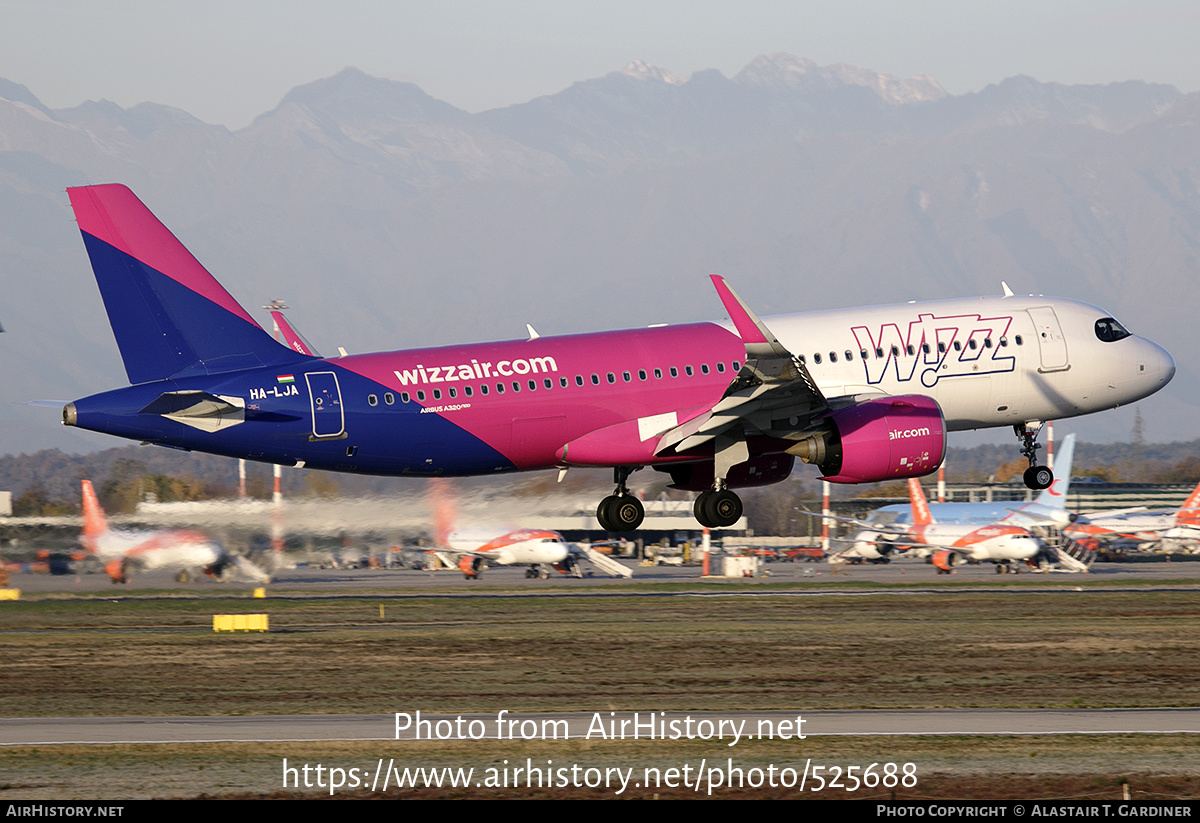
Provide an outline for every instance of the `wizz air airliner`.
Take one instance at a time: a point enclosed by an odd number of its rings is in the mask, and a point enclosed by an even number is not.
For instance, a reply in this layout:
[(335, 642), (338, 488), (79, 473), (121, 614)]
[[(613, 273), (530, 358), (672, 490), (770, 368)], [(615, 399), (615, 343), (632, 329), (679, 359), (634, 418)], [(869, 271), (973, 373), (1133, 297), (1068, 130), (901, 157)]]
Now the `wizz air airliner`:
[(66, 404), (63, 424), (161, 445), (294, 466), (367, 474), (455, 476), (573, 467), (612, 467), (616, 489), (597, 507), (598, 522), (612, 532), (636, 529), (644, 519), (642, 505), (626, 486), (631, 473), (646, 466), (669, 474), (676, 488), (698, 491), (694, 512), (702, 525), (727, 528), (740, 517), (743, 505), (733, 489), (775, 483), (788, 477), (798, 456), (834, 483), (859, 483), (923, 476), (941, 465), (947, 431), (1012, 425), (1029, 463), (1026, 484), (1045, 489), (1054, 478), (1036, 459), (1041, 422), (1110, 409), (1148, 396), (1168, 383), (1176, 370), (1170, 354), (1149, 340), (1131, 334), (1106, 311), (1080, 302), (1039, 296), (988, 297), (794, 314), (760, 320), (719, 276), (711, 278), (730, 321), (548, 337), (403, 351), (325, 358), (274, 341), (129, 190), (120, 184), (71, 188), (68, 192), (131, 385)]

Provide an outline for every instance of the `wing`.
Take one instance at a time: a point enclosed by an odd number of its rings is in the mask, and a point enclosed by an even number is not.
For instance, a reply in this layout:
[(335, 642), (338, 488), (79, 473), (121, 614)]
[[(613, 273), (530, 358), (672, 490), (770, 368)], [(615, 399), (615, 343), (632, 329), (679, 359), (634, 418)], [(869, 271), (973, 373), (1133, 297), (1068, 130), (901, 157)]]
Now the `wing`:
[(784, 439), (801, 439), (799, 435), (809, 429), (814, 421), (830, 409), (830, 405), (817, 387), (804, 363), (784, 347), (775, 336), (720, 276), (712, 274), (711, 278), (721, 300), (745, 346), (746, 359), (739, 373), (718, 402), (709, 410), (664, 433), (655, 451), (656, 455), (684, 452), (724, 435), (743, 442), (746, 436), (762, 435)]

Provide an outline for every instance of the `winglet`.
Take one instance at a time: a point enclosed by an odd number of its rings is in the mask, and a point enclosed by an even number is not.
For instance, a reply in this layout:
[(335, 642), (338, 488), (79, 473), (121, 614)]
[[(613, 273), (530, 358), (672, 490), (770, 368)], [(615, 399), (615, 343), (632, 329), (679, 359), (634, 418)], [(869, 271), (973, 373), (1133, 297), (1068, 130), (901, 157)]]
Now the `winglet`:
[(709, 275), (724, 306), (739, 335), (747, 345), (754, 344), (766, 344), (779, 345), (777, 340), (748, 306), (727, 284), (724, 278), (718, 275)]
[(307, 341), (286, 319), (282, 312), (277, 310), (272, 310), (270, 314), (284, 339), (290, 348), (302, 354), (316, 357), (320, 356)]

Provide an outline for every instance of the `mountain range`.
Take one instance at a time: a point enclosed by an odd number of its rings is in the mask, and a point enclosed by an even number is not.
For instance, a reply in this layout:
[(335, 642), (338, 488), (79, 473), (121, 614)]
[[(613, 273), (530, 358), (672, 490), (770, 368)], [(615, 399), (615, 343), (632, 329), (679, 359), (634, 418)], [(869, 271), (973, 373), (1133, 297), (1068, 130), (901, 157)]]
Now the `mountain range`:
[[(704, 274), (723, 273), (760, 314), (1000, 292), (1002, 279), (1016, 291), (1073, 297), (1102, 305), (1131, 329), (1171, 349), (1180, 370), (1169, 389), (1141, 404), (1148, 440), (1193, 439), (1200, 397), (1193, 327), (1200, 310), (1200, 96), (1140, 81), (1098, 86), (1067, 86), (1016, 76), (974, 93), (950, 96), (930, 77), (896, 78), (865, 69), (777, 54), (759, 57), (731, 79), (712, 69), (684, 78), (641, 62), (519, 105), (472, 114), (433, 98), (413, 84), (374, 78), (354, 69), (292, 89), (276, 108), (235, 132), (157, 102), (123, 108), (105, 100), (52, 110), (20, 83), (0, 79), (0, 347), (4, 375), (0, 453), (56, 447), (73, 453), (118, 445), (103, 436), (61, 428), (55, 410), (16, 404), (34, 399), (67, 400), (125, 384), (124, 374), (64, 191), (71, 185), (120, 181), (130, 186), (250, 311), (274, 298), (287, 300), (292, 321), (323, 352), (380, 350), (524, 336), (527, 321), (544, 335), (716, 318), (723, 314)], [(1127, 439), (1133, 413), (1121, 410), (1063, 425), (1093, 440)]]

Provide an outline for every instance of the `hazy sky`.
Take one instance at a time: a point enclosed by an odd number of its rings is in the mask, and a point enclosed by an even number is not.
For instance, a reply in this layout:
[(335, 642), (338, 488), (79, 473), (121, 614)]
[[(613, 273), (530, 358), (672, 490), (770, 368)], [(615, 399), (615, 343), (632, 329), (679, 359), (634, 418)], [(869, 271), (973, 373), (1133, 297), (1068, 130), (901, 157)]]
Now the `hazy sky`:
[(203, 3), (159, 0), (0, 0), (0, 77), (25, 85), (50, 108), (70, 107), (90, 99), (108, 99), (126, 107), (148, 100), (181, 108), (206, 121), (238, 128), (276, 105), (289, 89), (353, 66), (380, 77), (417, 83), (431, 95), (473, 112), (557, 92), (576, 80), (600, 76), (638, 58), (685, 76), (713, 67), (730, 76), (760, 53), (787, 52), (825, 64), (844, 62), (904, 77), (927, 73), (954, 94), (971, 91), (1019, 73), (1062, 83), (1100, 83), (1136, 79), (1172, 84), (1184, 92), (1200, 91), (1200, 4), (1119, 0), (929, 0), (881, 1), (725, 0), (411, 0), (209, 0)]

